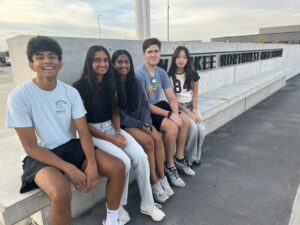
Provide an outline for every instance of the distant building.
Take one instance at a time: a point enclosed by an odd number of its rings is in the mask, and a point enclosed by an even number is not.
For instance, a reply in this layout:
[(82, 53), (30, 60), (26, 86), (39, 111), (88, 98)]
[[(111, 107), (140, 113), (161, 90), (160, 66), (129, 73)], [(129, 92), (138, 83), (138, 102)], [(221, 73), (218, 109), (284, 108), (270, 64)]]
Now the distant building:
[(215, 38), (211, 38), (211, 42), (220, 42), (241, 43), (277, 43), (296, 44), (300, 44), (300, 25), (292, 25), (288, 26), (284, 26), (272, 27), (260, 28), (259, 30), (259, 34), (247, 35), (235, 36), (231, 36)]

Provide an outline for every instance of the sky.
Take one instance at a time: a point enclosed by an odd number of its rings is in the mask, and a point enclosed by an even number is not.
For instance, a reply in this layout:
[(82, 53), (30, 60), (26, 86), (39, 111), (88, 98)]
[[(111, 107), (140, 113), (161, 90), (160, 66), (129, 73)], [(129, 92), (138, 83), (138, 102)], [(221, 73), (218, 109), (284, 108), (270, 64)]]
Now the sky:
[[(6, 39), (12, 37), (19, 35), (41, 35), (67, 37), (99, 38), (99, 29), (98, 16), (100, 21), (101, 38), (110, 39), (136, 39), (135, 24), (134, 0), (41, 0), (0, 0), (0, 51), (7, 50)], [(169, 33), (170, 41), (180, 41), (195, 40), (210, 41), (210, 38), (216, 37), (240, 35), (257, 34), (260, 27), (268, 27), (300, 24), (300, 0), (204, 0), (169, 0)], [(151, 36), (156, 37), (162, 40), (167, 40), (167, 0), (150, 0), (150, 10)]]

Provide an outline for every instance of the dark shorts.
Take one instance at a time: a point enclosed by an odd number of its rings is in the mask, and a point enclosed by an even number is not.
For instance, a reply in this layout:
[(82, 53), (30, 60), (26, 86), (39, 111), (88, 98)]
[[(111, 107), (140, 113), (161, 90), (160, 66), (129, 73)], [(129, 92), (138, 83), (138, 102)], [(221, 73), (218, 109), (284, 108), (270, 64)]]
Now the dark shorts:
[[(160, 115), (152, 114), (151, 112), (152, 123), (155, 128), (159, 131), (160, 131), (160, 129), (162, 122), (165, 117)], [(158, 107), (168, 111), (172, 111), (168, 102), (164, 101), (161, 101), (155, 104), (154, 105)]]
[(179, 103), (191, 111), (193, 110), (193, 103), (191, 102), (187, 102), (183, 103)]
[[(78, 168), (81, 169), (82, 165), (85, 160), (85, 155), (81, 146), (80, 140), (78, 139), (71, 139), (71, 140), (64, 144), (57, 147), (52, 150), (51, 151), (59, 157), (65, 161), (70, 163), (74, 165)], [(20, 193), (24, 193), (29, 191), (38, 187), (35, 182), (34, 179), (37, 173), (43, 168), (49, 166), (34, 159), (29, 156), (27, 156), (23, 161), (23, 166), (22, 185), (20, 189)]]

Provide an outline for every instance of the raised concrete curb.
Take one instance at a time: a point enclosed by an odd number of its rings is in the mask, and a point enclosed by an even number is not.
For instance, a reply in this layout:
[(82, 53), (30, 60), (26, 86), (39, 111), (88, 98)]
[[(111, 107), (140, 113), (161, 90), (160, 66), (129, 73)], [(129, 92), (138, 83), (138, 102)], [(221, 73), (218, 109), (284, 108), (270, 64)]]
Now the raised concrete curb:
[(299, 184), (295, 199), (294, 200), (293, 207), (289, 223), (289, 225), (300, 225), (300, 184)]

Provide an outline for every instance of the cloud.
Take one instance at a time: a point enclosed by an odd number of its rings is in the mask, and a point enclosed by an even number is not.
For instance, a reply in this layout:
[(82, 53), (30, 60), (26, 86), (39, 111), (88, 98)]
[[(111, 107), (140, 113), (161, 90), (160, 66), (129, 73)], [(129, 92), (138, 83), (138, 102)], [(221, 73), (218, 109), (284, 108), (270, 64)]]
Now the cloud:
[[(0, 12), (0, 33), (2, 40), (19, 34), (32, 35), (41, 35), (96, 38), (99, 36), (98, 25), (98, 15), (102, 14), (101, 21), (101, 36), (104, 38), (122, 38), (135, 39), (135, 23), (134, 0), (74, 0), (70, 1), (48, 0), (39, 1), (37, 0), (0, 0), (1, 5)], [(205, 0), (170, 0), (170, 40), (210, 40), (211, 37), (252, 34), (258, 33), (259, 27), (265, 27), (285, 25), (292, 25), (300, 21), (300, 4), (299, 0), (268, 0), (264, 1), (258, 0), (213, 0), (209, 1)], [(163, 40), (166, 40), (167, 34), (167, 0), (150, 0), (151, 34)]]
[[(282, 1), (280, 0), (269, 1), (259, 4), (260, 0), (244, 1), (238, 1), (234, 0), (228, 1), (215, 0), (211, 1), (190, 1), (172, 0), (170, 6), (170, 40), (204, 40), (209, 41), (211, 37), (257, 34), (260, 27), (266, 27), (286, 25), (292, 25), (300, 21), (300, 14), (299, 10), (300, 2), (293, 0)], [(152, 20), (151, 29), (157, 35), (162, 35), (163, 39), (166, 39), (167, 33), (167, 3), (163, 4), (157, 0), (153, 0), (154, 16), (151, 11), (151, 18), (156, 17)], [(159, 13), (159, 8), (163, 9)]]
[(77, 1), (72, 2), (67, 5), (59, 4), (59, 2), (55, 0), (46, 0), (42, 1), (30, 0), (15, 0), (11, 1), (5, 0), (0, 9), (0, 22), (9, 22), (14, 23), (40, 25), (56, 24), (58, 25), (62, 23), (72, 25), (82, 25), (86, 22), (89, 17), (93, 12), (92, 7), (88, 4), (83, 2)]
[[(99, 34), (98, 27), (98, 18), (99, 12), (103, 12), (101, 19), (101, 32), (103, 37), (108, 38), (128, 37), (132, 39), (135, 35), (134, 26), (134, 13), (132, 9), (127, 9), (129, 0), (118, 3), (120, 1), (102, 1), (101, 5), (98, 1), (81, 1), (79, 0), (63, 2), (58, 0), (46, 0), (42, 1), (32, 0), (2, 0), (1, 2), (0, 15), (1, 37), (5, 39), (19, 34), (30, 35), (38, 35), (84, 37), (91, 37), (97, 38)], [(119, 9), (116, 5), (120, 6)]]

